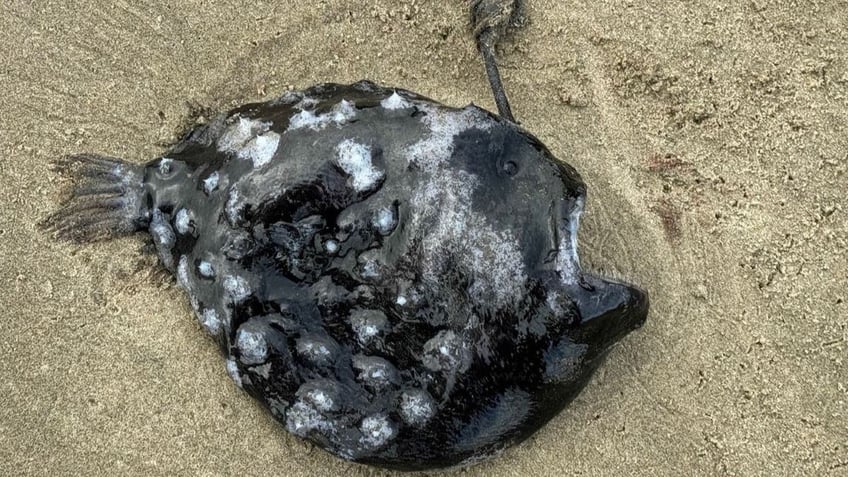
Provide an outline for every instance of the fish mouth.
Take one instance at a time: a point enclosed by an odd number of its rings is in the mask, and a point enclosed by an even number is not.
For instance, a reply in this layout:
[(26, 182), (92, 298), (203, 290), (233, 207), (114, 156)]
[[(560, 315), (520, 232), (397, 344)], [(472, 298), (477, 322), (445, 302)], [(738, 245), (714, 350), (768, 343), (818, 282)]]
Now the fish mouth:
[(647, 291), (635, 285), (582, 270), (580, 263), (578, 249), (578, 231), (585, 204), (584, 195), (569, 199), (565, 199), (560, 203), (559, 225), (558, 230), (559, 246), (556, 259), (556, 269), (561, 286), (571, 299), (579, 315), (580, 328), (596, 339), (601, 339), (607, 344), (613, 343), (631, 331), (642, 326), (646, 319), (649, 307), (649, 299)]

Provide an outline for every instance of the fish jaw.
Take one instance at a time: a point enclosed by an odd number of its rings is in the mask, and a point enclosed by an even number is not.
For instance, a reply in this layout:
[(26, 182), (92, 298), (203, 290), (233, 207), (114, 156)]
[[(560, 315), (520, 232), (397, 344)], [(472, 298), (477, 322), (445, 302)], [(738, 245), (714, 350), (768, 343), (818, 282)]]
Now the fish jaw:
[(585, 196), (581, 195), (574, 199), (563, 200), (560, 208), (558, 233), (559, 241), (556, 263), (556, 269), (559, 279), (558, 285), (571, 300), (577, 312), (578, 333), (584, 342), (596, 344), (599, 351), (605, 350), (631, 331), (641, 327), (646, 320), (649, 307), (649, 298), (647, 292), (638, 286), (584, 271), (580, 265), (578, 249), (578, 231), (585, 204)]

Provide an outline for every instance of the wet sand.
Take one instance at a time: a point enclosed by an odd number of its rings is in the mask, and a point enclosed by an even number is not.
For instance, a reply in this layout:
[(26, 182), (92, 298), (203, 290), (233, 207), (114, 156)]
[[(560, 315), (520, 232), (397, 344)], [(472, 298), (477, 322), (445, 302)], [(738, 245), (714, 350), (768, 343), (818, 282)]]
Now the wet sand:
[[(581, 396), (536, 436), (491, 462), (460, 472), (469, 475), (844, 475), (848, 470), (848, 113), (848, 9), (844, 2), (733, 1), (671, 2), (630, 0), (589, 2), (528, 0), (530, 25), (502, 48), (503, 76), (518, 120), (582, 173), (591, 191), (580, 239), (584, 265), (640, 283), (653, 294), (648, 324), (618, 346)], [(141, 236), (81, 247), (51, 241), (33, 225), (57, 204), (60, 182), (47, 170), (50, 158), (78, 151), (103, 152), (143, 163), (161, 153), (199, 105), (217, 111), (323, 81), (351, 82), (364, 78), (413, 90), (456, 106), (472, 103), (495, 108), (473, 45), (465, 29), (464, 8), (459, 1), (343, 1), (273, 2), (202, 1), (30, 2), (11, 0), (0, 5), (0, 418), (0, 475), (380, 475), (384, 473), (340, 461), (291, 437), (227, 377), (222, 358), (192, 316), (185, 295), (170, 282), (152, 274)]]

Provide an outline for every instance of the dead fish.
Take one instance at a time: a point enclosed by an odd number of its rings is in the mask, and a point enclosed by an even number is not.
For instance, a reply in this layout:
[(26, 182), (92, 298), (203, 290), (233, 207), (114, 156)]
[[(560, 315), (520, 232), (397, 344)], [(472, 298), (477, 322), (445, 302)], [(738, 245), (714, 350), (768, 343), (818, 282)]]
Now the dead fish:
[(582, 270), (578, 259), (577, 234), (587, 188), (575, 169), (554, 157), (539, 140), (514, 122), (494, 61), (494, 45), (517, 2), (472, 1), (472, 19), (501, 116), (473, 106), (453, 108), (406, 90), (363, 81), (349, 85), (321, 84), (262, 103), (246, 104), (194, 129), (163, 155), (143, 165), (91, 153), (69, 156), (58, 162), (58, 169), (71, 175), (75, 185), (70, 201), (43, 222), (60, 238), (85, 242), (139, 232), (149, 233), (160, 260), (185, 290), (200, 323), (221, 347), (231, 379), (262, 403), (291, 432), (346, 460), (403, 470), (465, 465), (495, 454), (534, 433), (579, 392), (612, 344), (646, 320), (648, 295), (640, 288)]

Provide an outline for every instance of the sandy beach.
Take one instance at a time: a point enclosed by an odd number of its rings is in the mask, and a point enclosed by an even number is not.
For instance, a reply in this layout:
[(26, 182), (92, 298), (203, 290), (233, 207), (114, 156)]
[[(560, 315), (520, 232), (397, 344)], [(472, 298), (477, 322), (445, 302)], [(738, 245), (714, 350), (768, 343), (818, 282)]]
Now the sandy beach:
[[(673, 2), (640, 0), (527, 0), (528, 24), (500, 49), (502, 72), (517, 120), (583, 175), (590, 193), (579, 243), (584, 266), (638, 283), (651, 292), (652, 308), (647, 324), (616, 347), (584, 392), (566, 410), (532, 438), (493, 461), (449, 474), (492, 476), (619, 476), (630, 475), (835, 476), (848, 474), (848, 18), (848, 3), (841, 0), (798, 2), (779, 0)], [(215, 112), (327, 81), (347, 83), (365, 79), (412, 90), (456, 107), (472, 102), (493, 111), (492, 96), (467, 26), (464, 2), (441, 0), (175, 1), (4, 1), (0, 7), (0, 391), (0, 475), (205, 475), (355, 476), (391, 474), (343, 462), (291, 436), (228, 378), (221, 355), (194, 318), (183, 290), (157, 275), (141, 235), (84, 246), (55, 242), (34, 224), (57, 206), (62, 182), (47, 168), (51, 158), (80, 151), (107, 153), (141, 163), (160, 155), (199, 109)]]

